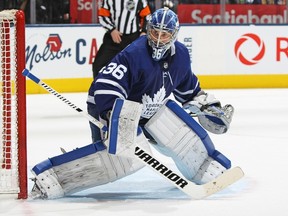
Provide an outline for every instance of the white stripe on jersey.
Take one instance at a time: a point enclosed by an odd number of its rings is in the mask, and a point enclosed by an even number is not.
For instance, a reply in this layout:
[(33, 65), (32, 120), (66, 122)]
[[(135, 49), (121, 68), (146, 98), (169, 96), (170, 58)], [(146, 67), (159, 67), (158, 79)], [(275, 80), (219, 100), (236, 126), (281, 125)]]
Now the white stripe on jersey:
[(94, 104), (95, 104), (94, 97), (89, 95), (88, 94), (87, 102)]
[(95, 82), (97, 83), (98, 82), (109, 84), (114, 86), (121, 90), (121, 92), (125, 95), (126, 99), (128, 96), (126, 90), (120, 85), (116, 82), (111, 80), (105, 79), (99, 79)]
[(94, 96), (97, 95), (114, 95), (124, 100), (126, 99), (123, 95), (116, 91), (110, 90), (97, 90), (94, 92)]

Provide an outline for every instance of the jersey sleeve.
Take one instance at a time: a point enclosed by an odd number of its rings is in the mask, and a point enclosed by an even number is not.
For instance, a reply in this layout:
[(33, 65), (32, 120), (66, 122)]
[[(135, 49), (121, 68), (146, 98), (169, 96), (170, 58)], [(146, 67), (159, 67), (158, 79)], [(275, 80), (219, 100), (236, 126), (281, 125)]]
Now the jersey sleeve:
[(191, 75), (186, 77), (188, 78), (183, 82), (175, 89), (173, 93), (175, 97), (176, 100), (183, 104), (184, 103), (193, 99), (201, 89), (199, 81), (196, 75), (191, 72)]
[(125, 54), (125, 52), (121, 52), (121, 53), (115, 56), (112, 60), (106, 67), (102, 69), (96, 79), (93, 83), (91, 87), (89, 92), (89, 96), (94, 99), (94, 103), (95, 102), (101, 116), (105, 116), (106, 113), (110, 110), (112, 110), (113, 105), (116, 98), (127, 99), (132, 85), (133, 85), (133, 76), (131, 73), (131, 63), (127, 60), (129, 59)]
[(179, 102), (183, 104), (187, 102), (187, 101), (191, 101), (198, 93), (200, 91), (201, 91), (200, 83), (197, 76), (193, 73), (191, 66), (189, 54), (187, 48), (183, 46), (181, 46), (181, 65), (186, 65), (186, 66), (183, 70), (184, 75), (182, 80), (178, 86), (177, 86), (173, 92), (175, 99)]

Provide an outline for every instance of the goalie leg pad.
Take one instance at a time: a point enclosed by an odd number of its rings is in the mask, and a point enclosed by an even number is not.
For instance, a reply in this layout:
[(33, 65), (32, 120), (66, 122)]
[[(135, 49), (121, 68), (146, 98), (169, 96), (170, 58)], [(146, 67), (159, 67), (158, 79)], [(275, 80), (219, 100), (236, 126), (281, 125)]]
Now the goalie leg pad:
[(134, 157), (135, 147), (135, 141), (136, 143), (138, 129), (140, 129), (139, 133), (141, 133), (141, 129), (138, 126), (139, 121), (142, 109), (142, 104), (128, 100), (116, 99), (111, 114), (110, 119), (108, 140), (109, 144), (108, 145), (108, 153), (113, 154), (120, 156), (127, 157)]
[(204, 162), (200, 167), (198, 171), (194, 177), (193, 176), (192, 181), (198, 184), (200, 184), (212, 181), (214, 179), (220, 175), (224, 172), (225, 172), (226, 168), (222, 166), (219, 162), (210, 157), (207, 157)]
[(93, 187), (111, 182), (131, 174), (142, 168), (144, 165), (136, 158), (136, 159), (120, 157), (108, 154), (107, 149), (101, 141), (81, 148), (76, 149), (58, 156), (56, 156), (36, 165), (32, 168), (32, 172), (35, 176), (35, 183), (41, 194), (36, 195), (35, 191), (31, 191), (32, 197), (39, 197), (49, 199), (53, 199), (58, 198)]
[[(191, 180), (196, 176), (202, 166), (209, 157), (214, 161), (217, 161), (218, 164), (225, 169), (231, 168), (231, 162), (225, 156), (215, 149), (214, 145), (207, 133), (194, 119), (172, 100), (168, 100), (152, 118), (148, 122), (145, 126), (145, 128), (157, 142), (156, 148), (162, 153), (168, 156), (172, 157), (181, 173), (187, 178)], [(198, 182), (205, 183), (205, 178), (202, 176)]]

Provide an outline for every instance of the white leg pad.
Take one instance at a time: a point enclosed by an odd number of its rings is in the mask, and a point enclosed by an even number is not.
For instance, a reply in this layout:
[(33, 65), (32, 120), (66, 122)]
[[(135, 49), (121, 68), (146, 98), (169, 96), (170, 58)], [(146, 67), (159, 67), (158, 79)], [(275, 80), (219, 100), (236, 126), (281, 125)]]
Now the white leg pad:
[(127, 100), (117, 99), (114, 104), (113, 109), (111, 113), (110, 119), (108, 139), (108, 153), (113, 154), (120, 156), (127, 157), (134, 157), (135, 147), (135, 143), (137, 138), (137, 134), (138, 124), (140, 117), (142, 109), (142, 105), (139, 103)]
[(145, 126), (146, 130), (150, 133), (157, 143), (155, 146), (156, 149), (167, 156), (172, 157), (181, 173), (188, 179), (192, 179), (196, 174), (200, 167), (208, 156), (207, 151), (201, 140), (192, 129), (188, 127), (186, 123), (176, 116), (174, 112), (173, 112), (165, 106), (162, 107), (148, 122)]
[[(32, 169), (32, 173), (35, 175), (37, 187), (41, 190), (41, 194), (38, 194), (34, 191), (31, 192), (32, 197), (38, 197), (52, 199), (58, 198), (93, 187), (115, 181), (121, 178), (129, 175), (144, 167), (144, 165), (135, 157), (133, 158), (121, 157), (109, 154), (106, 148), (90, 153), (94, 144), (92, 144), (66, 153), (47, 160), (37, 165)], [(150, 150), (148, 142), (143, 134), (137, 137), (137, 145), (143, 146), (146, 150)], [(85, 156), (74, 159), (67, 162), (63, 162), (73, 154), (73, 157), (79, 153), (83, 153), (83, 148), (87, 148), (90, 152)], [(60, 165), (53, 165), (58, 164)]]
[(157, 144), (152, 146), (162, 153), (172, 158), (180, 171), (186, 178), (196, 183), (201, 184), (205, 183), (215, 178), (223, 173), (223, 171), (231, 167), (230, 159), (228, 159), (218, 151), (215, 148), (206, 131), (179, 106), (175, 102), (168, 100), (150, 120), (146, 123), (145, 128), (155, 140)]
[(208, 157), (201, 166), (196, 174), (192, 179), (192, 181), (198, 184), (209, 182), (225, 172), (226, 168), (224, 167), (218, 162), (214, 160), (210, 157)]
[(48, 169), (50, 170), (47, 170), (37, 176), (36, 175), (32, 170), (32, 172), (36, 177), (34, 181), (35, 181), (35, 184), (37, 184), (38, 188), (40, 191), (33, 191), (28, 195), (32, 198), (48, 198), (53, 199), (58, 198), (64, 196), (64, 192), (65, 193), (62, 187), (59, 183), (58, 178), (53, 169)]
[(136, 159), (134, 160), (111, 155), (104, 150), (77, 160), (69, 162), (69, 163), (54, 167), (54, 170), (58, 177), (58, 180), (64, 191), (65, 195), (67, 195), (87, 189), (93, 187), (111, 182), (126, 176), (133, 173), (143, 167)]

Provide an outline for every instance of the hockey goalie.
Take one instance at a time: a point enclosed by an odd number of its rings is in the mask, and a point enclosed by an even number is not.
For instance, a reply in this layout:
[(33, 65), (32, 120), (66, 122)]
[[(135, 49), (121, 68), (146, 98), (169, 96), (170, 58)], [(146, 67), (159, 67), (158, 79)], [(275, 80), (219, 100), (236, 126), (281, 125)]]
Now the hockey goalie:
[[(48, 159), (36, 165), (32, 169), (35, 183), (30, 195), (35, 198), (53, 199), (66, 196), (93, 187), (109, 183), (129, 175), (139, 170), (145, 166), (149, 166), (183, 191), (190, 185), (203, 185), (212, 184), (211, 188), (206, 189), (200, 197), (204, 197), (226, 187), (225, 179), (232, 176), (226, 175), (231, 169), (231, 163), (229, 159), (216, 149), (207, 132), (218, 134), (226, 133), (230, 125), (234, 110), (232, 105), (221, 106), (220, 102), (213, 95), (202, 90), (196, 75), (192, 72), (189, 53), (186, 47), (176, 40), (179, 28), (179, 22), (176, 14), (167, 8), (162, 8), (155, 11), (147, 21), (147, 35), (142, 36), (127, 47), (113, 59), (107, 66), (102, 69), (91, 85), (87, 102), (89, 114), (107, 126), (108, 130), (101, 130), (91, 122), (92, 139), (93, 143)], [(151, 148), (155, 148), (161, 153), (173, 159), (181, 175), (170, 169), (153, 156)], [(175, 101), (171, 99), (170, 95), (174, 95)], [(230, 178), (228, 182), (234, 183)]]

